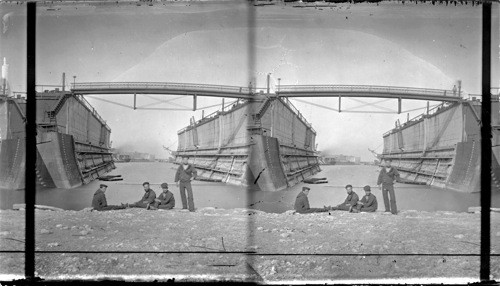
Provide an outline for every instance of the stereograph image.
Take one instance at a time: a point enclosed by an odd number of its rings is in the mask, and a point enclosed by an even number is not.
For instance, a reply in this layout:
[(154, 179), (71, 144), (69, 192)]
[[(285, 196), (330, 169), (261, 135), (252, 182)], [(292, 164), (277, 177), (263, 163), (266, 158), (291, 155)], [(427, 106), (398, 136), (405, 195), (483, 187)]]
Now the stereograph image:
[[(483, 255), (481, 195), (485, 196), (485, 183), (481, 181), (483, 91), (482, 87), (483, 5), (482, 1), (162, 1), (37, 1), (36, 10), (36, 159), (27, 155), (27, 4), (24, 0), (0, 2), (2, 79), (0, 97), (0, 277), (4, 280), (25, 279), (25, 230), (34, 226), (26, 223), (26, 192), (35, 192), (35, 276), (45, 280), (100, 280), (201, 282), (223, 281), (264, 283), (467, 283), (479, 281)], [(499, 280), (500, 271), (500, 40), (500, 5), (491, 2), (491, 164), (490, 257), (489, 280)], [(26, 179), (27, 169), (36, 166), (36, 189), (29, 188)]]

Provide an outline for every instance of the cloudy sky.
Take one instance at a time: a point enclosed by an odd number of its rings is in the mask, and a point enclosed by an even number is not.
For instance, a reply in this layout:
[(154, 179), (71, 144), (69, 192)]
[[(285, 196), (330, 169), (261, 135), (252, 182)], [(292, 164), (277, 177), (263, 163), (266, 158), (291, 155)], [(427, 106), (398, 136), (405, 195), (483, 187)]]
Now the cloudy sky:
[[(152, 7), (130, 5), (60, 6), (48, 11), (46, 7), (39, 7), (37, 34), (37, 80), (39, 84), (61, 84), (61, 72), (66, 72), (68, 81), (86, 82), (91, 81), (142, 81), (199, 83), (246, 86), (253, 74), (259, 86), (264, 87), (266, 74), (271, 73), (272, 84), (277, 86), (277, 79), (281, 77), (281, 84), (336, 84), (383, 85), (450, 89), (461, 79), (464, 91), (474, 94), (480, 93), (481, 7), (433, 5), (427, 4), (370, 4), (354, 5), (344, 4), (319, 9), (311, 8), (294, 8), (289, 5), (269, 6), (256, 8), (254, 26), (249, 27), (249, 11), (246, 2), (223, 4), (204, 3), (156, 5)], [(361, 156), (364, 161), (373, 159), (367, 148), (382, 150), (382, 134), (392, 128), (396, 119), (406, 119), (407, 114), (339, 113), (315, 105), (338, 108), (338, 99), (317, 98), (292, 101), (318, 132), (317, 141), (319, 150)], [(134, 100), (129, 96), (110, 96), (88, 99), (112, 128), (113, 146), (133, 149), (165, 157), (161, 145), (177, 147), (177, 131), (189, 123), (189, 117), (201, 118), (201, 111), (172, 111), (134, 110), (102, 101), (103, 99), (131, 105)], [(3, 18), (3, 30), (0, 36), (0, 57), (7, 57), (10, 64), (10, 80), (13, 90), (23, 90), (25, 78), (25, 7), (13, 5), (0, 5), (0, 14)], [(496, 4), (493, 24), (497, 27), (494, 39), (495, 78), (498, 79), (498, 6)], [(362, 110), (375, 111), (397, 108), (397, 101), (384, 101), (381, 108), (367, 106)], [(181, 106), (190, 107), (192, 103), (188, 99), (174, 100), (175, 105), (161, 104), (154, 107), (177, 108)], [(403, 110), (425, 107), (425, 102), (403, 101)], [(220, 99), (206, 98), (199, 100), (198, 106), (208, 106), (220, 103)], [(354, 108), (362, 103), (346, 99), (341, 106), (347, 109)], [(137, 105), (148, 105), (155, 102), (153, 98), (141, 96)], [(255, 61), (250, 70), (248, 59), (251, 50), (255, 50)], [(169, 100), (174, 96), (155, 96), (156, 100)], [(249, 43), (249, 33), (254, 33), (256, 41)], [(216, 107), (205, 109), (205, 114), (215, 111)], [(411, 117), (418, 115), (420, 111), (410, 112)], [(369, 103), (380, 100), (362, 100)]]

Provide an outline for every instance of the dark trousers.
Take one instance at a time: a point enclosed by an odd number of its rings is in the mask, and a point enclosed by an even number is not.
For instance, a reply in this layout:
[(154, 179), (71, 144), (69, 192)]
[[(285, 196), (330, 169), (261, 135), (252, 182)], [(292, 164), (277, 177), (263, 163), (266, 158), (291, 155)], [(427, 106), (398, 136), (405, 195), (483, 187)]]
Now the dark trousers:
[[(393, 185), (382, 185), (382, 192), (384, 201), (385, 209), (386, 212), (390, 212), (393, 214), (397, 214), (397, 212), (396, 199)], [(389, 194), (390, 196), (390, 201), (389, 198)]]
[(107, 205), (109, 206), (98, 208), (100, 209), (95, 209), (98, 211), (104, 211), (115, 210), (123, 209), (127, 208), (124, 206), (112, 205)]
[(301, 213), (310, 213), (323, 212), (327, 212), (328, 210), (329, 209), (321, 208), (309, 208), (309, 209), (298, 212)]
[(372, 206), (370, 207), (365, 207), (362, 205), (357, 205), (357, 208), (359, 212), (375, 212), (376, 210), (376, 208)]
[[(188, 206), (190, 211), (194, 211), (194, 202), (191, 184), (190, 182), (183, 182), (181, 181), (179, 185), (180, 193), (183, 209), (187, 209), (188, 208)], [(187, 191), (187, 201), (186, 198), (186, 189)]]
[(332, 207), (332, 210), (338, 210), (345, 211), (349, 211), (349, 210), (351, 206), (348, 206), (344, 204), (341, 204), (335, 207)]
[(133, 204), (130, 204), (129, 207), (138, 208), (147, 208), (148, 204), (146, 204), (141, 201), (142, 202), (137, 202)]
[(172, 209), (174, 206), (175, 205), (170, 203), (168, 204), (162, 204), (158, 202), (154, 202), (152, 205), (157, 208), (160, 209)]

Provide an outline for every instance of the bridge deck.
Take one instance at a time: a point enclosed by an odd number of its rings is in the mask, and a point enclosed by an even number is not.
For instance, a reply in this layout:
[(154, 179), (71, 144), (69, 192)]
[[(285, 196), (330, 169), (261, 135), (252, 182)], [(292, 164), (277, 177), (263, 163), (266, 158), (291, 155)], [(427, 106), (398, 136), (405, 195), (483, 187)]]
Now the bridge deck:
[(253, 96), (248, 87), (244, 87), (217, 85), (181, 83), (170, 83), (148, 82), (97, 82), (95, 83), (77, 83), (72, 85), (71, 91), (76, 94), (153, 94), (178, 95), (190, 95), (233, 98), (252, 98)]
[[(456, 91), (448, 90), (404, 87), (357, 85), (281, 85), (275, 95), (281, 97), (361, 97), (410, 99), (419, 100), (440, 101), (455, 102), (463, 100)], [(76, 94), (154, 94), (198, 96), (220, 97), (233, 98), (254, 98), (256, 94), (256, 89), (252, 89), (245, 87), (218, 85), (179, 83), (139, 82), (89, 82), (87, 83), (77, 83), (72, 85), (71, 91)]]
[(386, 98), (393, 98), (410, 99), (436, 101), (446, 101), (453, 102), (462, 101), (463, 99), (458, 96), (458, 91), (435, 89), (403, 87), (383, 86), (359, 85), (281, 85), (277, 94), (278, 96), (285, 97), (363, 97)]

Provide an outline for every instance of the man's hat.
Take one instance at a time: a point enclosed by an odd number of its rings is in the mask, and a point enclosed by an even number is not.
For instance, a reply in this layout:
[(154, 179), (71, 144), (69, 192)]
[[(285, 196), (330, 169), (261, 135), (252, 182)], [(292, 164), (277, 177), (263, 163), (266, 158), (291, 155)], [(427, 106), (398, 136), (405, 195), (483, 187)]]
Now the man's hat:
[(365, 185), (367, 186), (364, 186), (364, 191), (371, 191), (371, 189), (369, 185)]
[(345, 186), (346, 189), (350, 187), (352, 188), (352, 186), (353, 185), (349, 184)]
[(168, 184), (166, 183), (162, 183), (161, 186), (161, 188), (168, 188)]
[(149, 182), (144, 182), (142, 185), (144, 186), (145, 185), (149, 185)]
[(104, 187), (107, 188), (108, 186), (104, 184), (100, 184), (100, 188)]
[(310, 190), (310, 188), (308, 187), (304, 187), (303, 186), (302, 191), (306, 190)]

